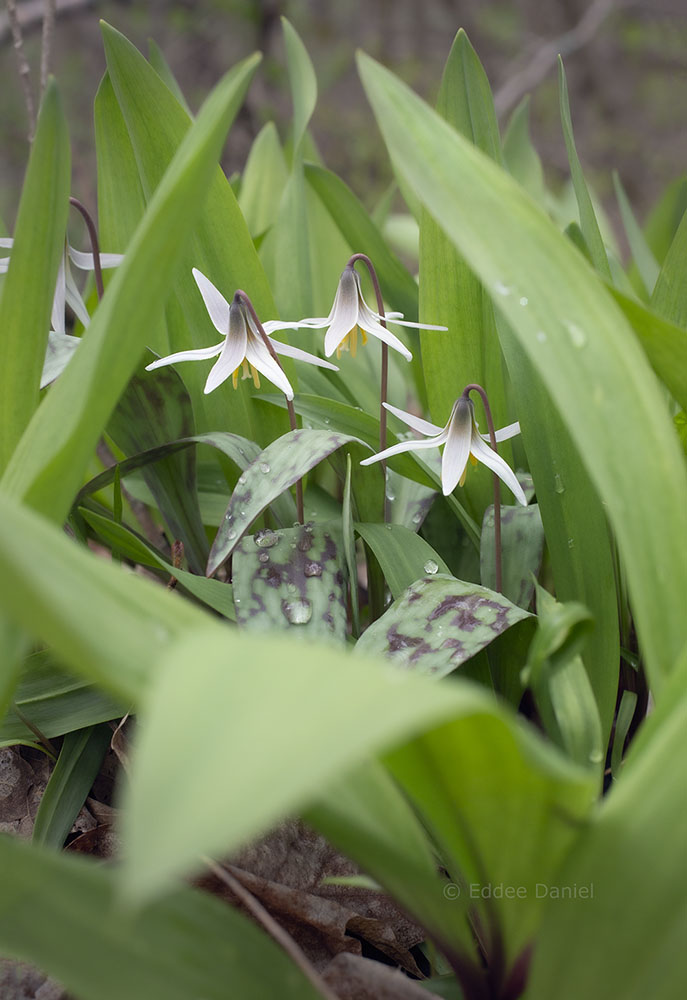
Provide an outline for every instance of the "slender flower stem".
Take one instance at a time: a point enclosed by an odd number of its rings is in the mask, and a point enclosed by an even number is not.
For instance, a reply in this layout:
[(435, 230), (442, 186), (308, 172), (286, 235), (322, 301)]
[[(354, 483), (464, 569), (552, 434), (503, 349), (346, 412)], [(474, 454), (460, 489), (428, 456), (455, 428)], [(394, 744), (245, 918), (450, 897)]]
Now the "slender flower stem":
[(84, 205), (76, 198), (70, 196), (69, 203), (80, 212), (87, 226), (93, 254), (94, 266), (94, 275), (98, 297), (98, 301), (102, 300), (104, 289), (100, 259), (99, 245), (96, 226), (90, 214)]
[[(502, 558), (500, 481), (495, 472), (493, 476), (494, 488), (494, 527), (495, 549), (495, 571), (496, 591), (502, 593)], [(491, 449), (498, 453), (495, 431), (492, 415), (486, 392), (482, 386), (473, 383), (466, 386), (463, 392), (463, 398), (468, 399), (471, 391), (475, 391), (480, 394), (484, 406), (489, 432)]]
[[(387, 412), (383, 404), (387, 401), (388, 379), (388, 345), (381, 341), (381, 375), (380, 398), (380, 451), (385, 450), (387, 441)], [(365, 253), (355, 253), (350, 258), (346, 266), (352, 269), (357, 261), (362, 261), (366, 266), (371, 278), (376, 296), (377, 308), (381, 324), (386, 330), (387, 326), (381, 290), (377, 274), (371, 259)], [(385, 522), (389, 519), (389, 514), (386, 493), (386, 462), (382, 460), (381, 465), (384, 477), (383, 518)]]
[[(283, 371), (283, 367), (266, 332), (263, 327), (248, 295), (240, 289), (235, 292), (235, 301), (239, 301), (248, 309), (263, 340), (271, 356), (279, 368)], [(304, 511), (302, 479), (297, 479), (296, 484), (297, 517), (300, 524), (304, 523)], [(285, 397), (292, 432), (297, 430), (296, 416), (292, 401)]]

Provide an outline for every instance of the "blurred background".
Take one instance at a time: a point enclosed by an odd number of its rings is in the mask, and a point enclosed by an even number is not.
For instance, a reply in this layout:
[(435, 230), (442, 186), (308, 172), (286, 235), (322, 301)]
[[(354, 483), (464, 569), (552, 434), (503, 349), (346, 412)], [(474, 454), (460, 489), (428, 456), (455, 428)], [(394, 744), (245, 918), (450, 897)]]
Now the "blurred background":
[[(172, 0), (58, 0), (52, 70), (59, 79), (71, 129), (73, 148), (73, 193), (95, 207), (95, 177), (92, 102), (105, 65), (97, 20), (104, 18), (146, 52), (149, 37), (158, 42), (194, 111), (223, 72), (240, 58), (259, 48), (266, 57), (230, 137), (223, 164), (229, 172), (242, 169), (252, 139), (267, 118), (275, 118), (283, 138), (290, 111), (279, 16), (286, 14), (304, 40), (317, 72), (320, 97), (311, 130), (326, 164), (339, 173), (371, 208), (391, 178), (385, 152), (355, 72), (354, 53), (358, 46), (386, 64), (426, 98), (433, 102), (455, 31), (463, 26), (484, 64), (493, 88), (502, 125), (525, 93), (532, 91), (532, 134), (552, 185), (562, 184), (568, 171), (559, 118), (555, 56), (560, 50), (564, 55), (578, 149), (586, 172), (612, 219), (615, 215), (610, 171), (616, 167), (641, 221), (667, 183), (682, 174), (687, 166), (687, 0), (364, 0), (206, 0), (179, 2)], [(27, 119), (7, 11), (0, 11), (0, 215), (11, 228), (27, 154)], [(15, 0), (24, 29), (27, 56), (37, 79), (44, 0)]]

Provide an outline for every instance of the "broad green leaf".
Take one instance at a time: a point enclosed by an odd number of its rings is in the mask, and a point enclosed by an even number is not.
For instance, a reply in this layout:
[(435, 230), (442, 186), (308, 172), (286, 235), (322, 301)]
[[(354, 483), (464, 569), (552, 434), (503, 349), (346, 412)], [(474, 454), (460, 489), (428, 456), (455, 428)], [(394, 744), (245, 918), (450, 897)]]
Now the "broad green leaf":
[(503, 154), (504, 162), (510, 173), (533, 198), (539, 205), (544, 205), (546, 192), (541, 160), (531, 141), (529, 131), (529, 110), (530, 98), (526, 95), (517, 107), (510, 118), (503, 142)]
[[(455, 716), (476, 700), (484, 701), (471, 687), (445, 686), (331, 647), (246, 636), (208, 628), (189, 636), (164, 657), (164, 668), (139, 717), (140, 726), (133, 756), (131, 782), (124, 791), (122, 884), (130, 898), (143, 899), (161, 890), (173, 877), (199, 868), (199, 855), (232, 851), (279, 819), (311, 802), (331, 780), (365, 760), (371, 753), (425, 727), (430, 721)], [(179, 732), (179, 712), (189, 721)], [(205, 761), (199, 773), (197, 759)], [(220, 785), (223, 794), (212, 794)]]
[(486, 700), (458, 719), (435, 728), (385, 756), (385, 763), (422, 816), (425, 825), (438, 844), (442, 864), (460, 893), (466, 893), (479, 918), (486, 954), (503, 947), (508, 965), (514, 962), (536, 933), (542, 920), (543, 901), (537, 898), (537, 884), (549, 884), (561, 862), (575, 842), (596, 796), (596, 781), (588, 772), (569, 763), (556, 749), (545, 743), (536, 731), (498, 703)]
[(482, 587), (460, 581), (448, 576), (432, 574), (416, 581), (404, 591), (379, 620), (369, 627), (358, 642), (356, 648), (361, 654), (386, 656), (398, 666), (414, 672), (443, 676), (459, 668), (512, 626), (532, 618), (529, 613), (514, 605), (501, 595)]
[(149, 59), (150, 63), (176, 99), (192, 118), (191, 111), (187, 103), (184, 95), (162, 51), (156, 42), (152, 39), (148, 39), (148, 45)]
[(81, 346), (27, 428), (2, 481), (4, 489), (60, 522), (66, 515), (101, 432), (139, 360), (147, 330), (160, 319), (165, 300), (174, 279), (181, 249), (193, 230), (230, 120), (257, 61), (253, 58), (230, 72), (211, 94), (177, 152), (148, 207), (134, 239), (88, 329)]
[(634, 300), (613, 289), (613, 295), (635, 332), (653, 369), (682, 407), (687, 409), (687, 332)]
[(235, 620), (232, 588), (230, 584), (214, 580), (209, 580), (172, 565), (136, 534), (114, 521), (87, 509), (81, 508), (80, 513), (101, 539), (114, 550), (118, 551), (121, 557), (162, 570), (178, 581), (182, 588), (202, 603), (216, 611), (227, 619)]
[(687, 210), (687, 175), (683, 175), (668, 185), (659, 200), (650, 213), (645, 226), (645, 233), (648, 244), (659, 264), (663, 262), (672, 243), (676, 232)]
[(608, 258), (575, 144), (570, 109), (566, 76), (562, 60), (559, 55), (558, 62), (558, 74), (561, 121), (573, 186), (578, 208), (581, 229), (586, 243), (589, 249), (594, 266), (601, 275), (611, 281), (611, 275)]
[[(527, 992), (528, 1000), (543, 1000), (554, 995), (561, 1000), (599, 1000), (610, 995), (636, 1000), (649, 996), (654, 1000), (681, 1000), (687, 975), (687, 954), (684, 943), (687, 932), (687, 872), (683, 863), (687, 832), (684, 779), (687, 764), (687, 744), (684, 735), (687, 724), (687, 699), (684, 695), (687, 663), (685, 657), (665, 686), (667, 693), (658, 726), (650, 718), (632, 748), (619, 778), (599, 808), (595, 822), (582, 831), (577, 846), (551, 884), (560, 890), (557, 897), (549, 892)], [(597, 945), (603, 934), (603, 949)]]
[(316, 802), (306, 810), (303, 818), (376, 880), (410, 914), (414, 916), (446, 952), (466, 962), (474, 951), (474, 943), (467, 919), (468, 895), (456, 897), (452, 885), (446, 894), (447, 881), (438, 871), (431, 842), (402, 792), (381, 764), (370, 760), (350, 774), (336, 780), (321, 792)]
[(50, 81), (42, 102), (19, 207), (9, 269), (3, 283), (0, 303), (0, 475), (4, 471), (39, 402), (39, 385), (47, 342), (59, 263), (64, 254), (70, 178), (70, 152), (67, 128), (56, 83)]
[(676, 232), (659, 272), (651, 299), (651, 306), (660, 316), (682, 328), (687, 327), (687, 290), (686, 286), (687, 266), (687, 211)]
[(107, 691), (128, 704), (139, 696), (159, 656), (177, 641), (186, 629), (200, 627), (209, 620), (207, 615), (178, 596), (141, 577), (110, 564), (68, 538), (63, 531), (0, 492), (0, 519), (5, 529), (0, 534), (0, 605), (9, 617), (31, 635), (51, 645), (64, 663), (87, 680), (96, 681)]
[[(534, 580), (540, 569), (545, 538), (539, 509), (537, 503), (526, 506), (501, 506), (502, 593), (513, 603), (525, 609), (529, 607), (534, 590)], [(483, 519), (480, 552), (480, 577), (482, 585), (494, 590), (496, 577), (495, 564), (494, 505), (487, 508)]]
[[(389, 72), (360, 54), (360, 70), (381, 129), (395, 159), (428, 209), (441, 223), (495, 297), (523, 349), (533, 363), (563, 419), (605, 507), (625, 565), (636, 622), (652, 685), (658, 689), (687, 639), (687, 623), (670, 596), (687, 592), (687, 564), (674, 541), (687, 535), (687, 470), (654, 378), (620, 311), (580, 256), (510, 178), (453, 130)], [(655, 566), (661, 565), (661, 587), (655, 587)]]
[[(422, 358), (430, 412), (433, 421), (441, 427), (446, 423), (454, 402), (468, 383), (478, 383), (487, 389), (496, 426), (508, 423), (500, 350), (494, 322), (493, 307), (479, 279), (470, 267), (469, 258), (463, 256), (442, 227), (442, 219), (435, 217), (425, 207), (422, 214), (420, 238), (420, 311), (422, 322), (447, 325), (448, 332), (428, 331), (421, 333)], [(490, 88), (482, 66), (463, 29), (456, 36), (444, 70), (437, 106), (438, 113), (451, 126), (497, 162), (501, 162), (500, 141)], [(491, 475), (483, 467), (469, 477), (464, 488), (465, 505), (471, 516), (480, 521), (491, 496)], [(510, 450), (507, 444), (503, 455), (509, 462)]]
[(289, 1000), (318, 1000), (320, 994), (275, 943), (233, 907), (199, 890), (184, 888), (135, 912), (122, 909), (116, 870), (85, 859), (49, 851), (0, 834), (0, 868), (3, 873), (3, 891), (0, 901), (0, 950), (3, 955), (30, 961), (60, 980), (74, 995), (94, 1000), (149, 1000), (153, 997), (180, 1000), (203, 996), (204, 1000), (226, 1000), (228, 983), (242, 1000), (264, 1000), (268, 995)]
[(260, 257), (274, 292), (275, 299), (280, 315), (300, 318), (314, 315), (313, 300), (313, 291), (308, 234), (308, 217), (303, 165), (298, 159), (294, 164), (282, 195), (276, 220), (260, 246)]
[(393, 598), (397, 599), (411, 584), (422, 577), (438, 573), (450, 575), (450, 571), (439, 554), (425, 540), (410, 529), (400, 524), (356, 523), (355, 529), (373, 551), (379, 563)]
[[(132, 456), (178, 439), (192, 437), (195, 429), (191, 400), (179, 375), (171, 367), (133, 376), (117, 405), (108, 424), (107, 432), (125, 455)], [(142, 467), (143, 477), (154, 498), (173, 540), (181, 540), (191, 570), (196, 573), (203, 573), (209, 548), (200, 513), (195, 476), (195, 449), (187, 448), (170, 454), (154, 463)]]
[(232, 561), (232, 580), (236, 618), (239, 627), (254, 632), (279, 631), (307, 639), (343, 643), (346, 637), (347, 620), (343, 547), (340, 527), (335, 523), (310, 524), (277, 532), (267, 528), (251, 536), (245, 536), (234, 550)]
[(303, 42), (289, 21), (283, 16), (281, 20), (285, 46), (288, 72), (293, 103), (293, 146), (296, 151), (305, 133), (317, 101), (317, 83), (313, 67)]
[(272, 226), (277, 217), (280, 202), (288, 177), (288, 170), (275, 125), (271, 120), (265, 124), (253, 141), (243, 173), (238, 202), (251, 234), (254, 238), (262, 234)]
[[(88, 726), (118, 718), (125, 714), (128, 707), (126, 703), (116, 701), (92, 685), (67, 674), (57, 666), (48, 650), (28, 656), (24, 663), (13, 701), (23, 715), (49, 739)], [(22, 741), (35, 740), (35, 735), (10, 707), (7, 715), (0, 722), (0, 744), (9, 745)]]
[(41, 799), (35, 820), (32, 842), (61, 849), (99, 771), (112, 734), (109, 727), (102, 725), (79, 730), (65, 734), (57, 761)]
[[(192, 275), (195, 266), (212, 281), (230, 301), (235, 289), (242, 288), (250, 295), (259, 316), (264, 319), (276, 318), (276, 310), (264, 271), (230, 185), (218, 166), (198, 193), (203, 195), (203, 208), (194, 231), (179, 241), (179, 255), (174, 294), (168, 303), (167, 316), (171, 351), (206, 347), (217, 342), (217, 332), (211, 322)], [(122, 35), (107, 26), (104, 31), (108, 71), (134, 150), (145, 197), (149, 201), (158, 187), (167, 166), (191, 126), (190, 118), (147, 61)], [(196, 423), (199, 430), (230, 429), (254, 439), (259, 439), (258, 424), (250, 393), (243, 385), (238, 393), (216, 392), (204, 397), (203, 388), (208, 369), (203, 364), (185, 365), (184, 376), (194, 402)], [(256, 54), (238, 65), (229, 73), (235, 84), (227, 126), (237, 112), (259, 60)]]
[(418, 287), (412, 276), (395, 255), (388, 248), (383, 236), (363, 205), (347, 185), (333, 172), (314, 164), (305, 164), (305, 175), (308, 183), (316, 193), (338, 226), (347, 242), (369, 256), (375, 265), (384, 297), (390, 304), (391, 308), (402, 312), (407, 320), (417, 320), (418, 304)]
[(613, 181), (616, 195), (625, 231), (635, 265), (639, 274), (645, 293), (645, 297), (650, 296), (655, 286), (659, 271), (659, 266), (651, 250), (648, 245), (634, 214), (617, 171), (613, 171)]
[(207, 576), (212, 575), (232, 552), (250, 525), (272, 501), (325, 458), (344, 444), (355, 441), (351, 436), (328, 431), (309, 430), (294, 430), (276, 440), (253, 461), (241, 476), (233, 493), (223, 521), (213, 543), (208, 561)]
[(26, 636), (3, 611), (0, 615), (0, 721), (4, 717), (18, 681), (21, 669), (22, 661), (26, 654), (29, 643)]

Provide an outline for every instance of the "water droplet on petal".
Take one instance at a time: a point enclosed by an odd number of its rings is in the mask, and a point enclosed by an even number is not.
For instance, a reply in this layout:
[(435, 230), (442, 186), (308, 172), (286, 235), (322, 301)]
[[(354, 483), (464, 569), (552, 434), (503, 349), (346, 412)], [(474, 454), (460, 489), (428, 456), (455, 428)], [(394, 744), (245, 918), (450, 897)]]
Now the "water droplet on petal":
[(574, 323), (570, 322), (566, 324), (573, 346), (579, 349), (585, 346), (587, 342), (587, 337), (584, 331)]
[(554, 477), (554, 491), (559, 495), (565, 493), (565, 487), (562, 480), (560, 474), (556, 473)]
[(270, 472), (270, 467), (268, 463), (263, 462), (259, 464), (259, 469), (261, 473), (266, 474)]
[(544, 343), (547, 341), (547, 334), (543, 331), (538, 331), (536, 335), (537, 342)]
[(256, 546), (263, 549), (273, 547), (279, 540), (279, 536), (273, 530), (268, 529), (257, 532), (255, 535), (254, 539)]
[(512, 290), (511, 287), (499, 281), (494, 283), (494, 291), (498, 294), (504, 296), (510, 295)]
[(315, 577), (320, 577), (322, 574), (322, 568), (321, 564), (315, 561), (310, 561), (305, 563), (304, 572), (305, 576), (310, 578)]
[(519, 304), (524, 307), (528, 305), (528, 301), (529, 301), (527, 297), (524, 296), (519, 299)]
[(282, 602), (282, 610), (289, 623), (295, 625), (307, 624), (311, 620), (312, 614), (312, 605), (310, 601), (306, 600), (300, 600), (296, 601), (288, 601)]
[(429, 575), (434, 575), (438, 572), (439, 568), (438, 564), (433, 560), (427, 560), (424, 564), (423, 568), (425, 573)]

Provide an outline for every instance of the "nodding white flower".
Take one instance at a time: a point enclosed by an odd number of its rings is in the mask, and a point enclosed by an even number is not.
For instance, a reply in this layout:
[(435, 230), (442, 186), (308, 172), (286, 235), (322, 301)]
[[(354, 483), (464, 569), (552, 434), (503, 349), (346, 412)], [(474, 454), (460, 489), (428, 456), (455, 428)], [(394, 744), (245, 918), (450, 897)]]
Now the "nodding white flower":
[[(462, 396), (454, 403), (448, 423), (442, 428), (384, 402), (386, 408), (413, 429), (429, 437), (424, 440), (419, 439), (401, 442), (361, 462), (363, 466), (408, 451), (428, 449), (444, 445), (441, 470), (442, 491), (445, 496), (451, 494), (457, 485), (463, 485), (466, 477), (468, 458), (475, 466), (479, 461), (496, 473), (512, 492), (520, 504), (527, 506), (527, 499), (514, 473), (505, 461), (485, 442), (489, 439), (487, 435), (481, 435), (474, 414), (474, 405), (469, 398)], [(495, 432), (496, 440), (501, 442), (520, 433), (520, 426), (518, 421)]]
[[(283, 392), (289, 400), (293, 399), (293, 390), (284, 372), (275, 361), (263, 340), (249, 311), (241, 301), (236, 299), (230, 304), (206, 276), (194, 267), (193, 274), (212, 322), (225, 339), (212, 347), (179, 352), (146, 365), (146, 371), (181, 361), (210, 359), (219, 356), (206, 381), (204, 394), (210, 393), (231, 376), (236, 389), (240, 370), (243, 379), (252, 377), (255, 387), (260, 388), (259, 373), (263, 375)], [(275, 353), (337, 371), (336, 366), (302, 350), (271, 340)], [(267, 321), (261, 325), (269, 337), (277, 329), (297, 329), (303, 324), (278, 321)]]
[(445, 326), (435, 326), (402, 320), (403, 313), (390, 312), (383, 317), (368, 306), (363, 297), (359, 275), (352, 266), (346, 266), (339, 281), (332, 309), (327, 317), (301, 320), (301, 326), (315, 328), (328, 327), (325, 337), (324, 346), (325, 355), (329, 358), (336, 349), (337, 357), (350, 348), (351, 353), (354, 358), (357, 350), (357, 334), (360, 329), (363, 344), (367, 343), (367, 334), (374, 336), (403, 355), (409, 362), (412, 358), (412, 354), (398, 338), (382, 325), (382, 318), (402, 326), (435, 330), (447, 330)]
[[(40, 382), (40, 389), (45, 388), (61, 374), (81, 339), (66, 334), (65, 306), (69, 305), (75, 315), (85, 328), (89, 324), (90, 318), (87, 308), (72, 275), (71, 263), (83, 270), (94, 270), (94, 254), (80, 252), (65, 243), (65, 251), (60, 259), (51, 315), (51, 325), (44, 366)], [(116, 267), (123, 259), (123, 255), (100, 253), (100, 265), (102, 269)], [(9, 269), (10, 257), (0, 258), (0, 275)], [(14, 240), (10, 238), (0, 238), (0, 248), (12, 248)]]

